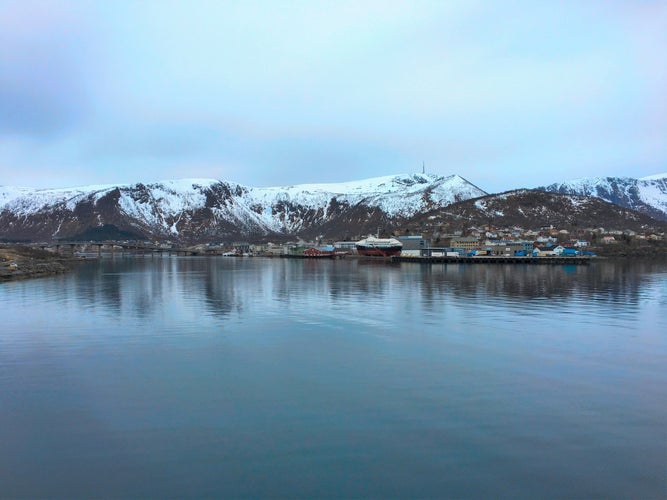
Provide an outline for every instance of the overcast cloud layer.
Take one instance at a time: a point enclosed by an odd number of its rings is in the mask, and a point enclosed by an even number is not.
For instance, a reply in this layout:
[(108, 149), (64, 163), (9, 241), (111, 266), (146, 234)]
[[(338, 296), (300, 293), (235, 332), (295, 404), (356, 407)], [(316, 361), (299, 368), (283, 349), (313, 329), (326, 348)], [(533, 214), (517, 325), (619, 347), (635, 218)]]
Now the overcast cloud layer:
[(242, 1), (234, 2), (12, 1), (0, 0), (0, 184), (45, 187), (134, 182), (187, 177), (211, 177), (256, 186), (339, 181), (419, 171), (424, 161), (427, 171), (445, 175), (457, 173), (491, 193), (587, 176), (642, 176), (667, 171), (667, 9), (665, 1), (404, 1)]

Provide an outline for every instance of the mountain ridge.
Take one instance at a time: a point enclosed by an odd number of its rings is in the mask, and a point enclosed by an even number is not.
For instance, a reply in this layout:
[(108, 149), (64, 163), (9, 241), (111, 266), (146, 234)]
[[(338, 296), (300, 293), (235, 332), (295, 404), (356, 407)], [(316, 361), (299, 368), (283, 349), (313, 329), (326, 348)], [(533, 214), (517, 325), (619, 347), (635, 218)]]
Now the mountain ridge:
[(615, 204), (641, 212), (659, 220), (667, 221), (667, 173), (648, 176), (638, 179), (626, 177), (586, 177), (560, 183), (555, 183), (538, 188), (546, 191), (574, 195), (593, 196)]
[[(544, 219), (572, 223), (573, 219), (564, 217), (570, 211), (581, 224), (624, 226), (650, 225), (651, 221), (667, 221), (667, 177), (660, 174), (641, 179), (605, 177), (580, 179), (533, 190), (525, 189), (491, 195), (457, 174), (446, 176), (413, 173), (392, 175), (338, 183), (301, 184), (275, 187), (252, 187), (233, 182), (204, 178), (189, 178), (148, 183), (91, 185), (70, 188), (36, 189), (22, 187), (0, 186), (0, 239), (42, 241), (108, 234), (133, 234), (139, 238), (191, 242), (204, 242), (238, 240), (267, 240), (335, 238), (349, 239), (365, 234), (414, 226), (413, 221), (423, 220), (423, 214), (441, 212), (445, 209), (464, 210), (455, 217), (460, 221), (470, 223), (484, 219), (499, 224), (520, 220), (529, 225)], [(586, 216), (579, 207), (587, 207), (593, 217)], [(554, 195), (540, 198), (536, 191)], [(639, 224), (638, 212), (646, 215)]]
[(480, 189), (458, 175), (442, 176), (431, 174), (399, 174), (343, 183), (321, 184), (305, 184), (281, 187), (255, 188), (216, 179), (192, 179), (170, 180), (148, 184), (91, 185), (74, 188), (40, 189), (0, 187), (0, 234), (7, 238), (36, 238), (43, 239), (62, 238), (83, 232), (87, 228), (110, 223), (122, 230), (164, 239), (206, 240), (239, 237), (284, 237), (296, 235), (313, 236), (324, 226), (334, 233), (341, 224), (354, 222), (356, 230), (367, 230), (371, 225), (384, 224), (394, 218), (406, 218), (435, 207), (486, 194)]
[(595, 229), (601, 227), (608, 229), (627, 229), (636, 231), (651, 230), (666, 231), (667, 222), (654, 219), (645, 214), (629, 208), (616, 205), (596, 197), (563, 194), (536, 189), (518, 189), (496, 194), (492, 194), (455, 203), (446, 207), (440, 208), (413, 218), (407, 228), (408, 231), (429, 231), (450, 232), (461, 231), (473, 226), (537, 228), (548, 226), (569, 230)]

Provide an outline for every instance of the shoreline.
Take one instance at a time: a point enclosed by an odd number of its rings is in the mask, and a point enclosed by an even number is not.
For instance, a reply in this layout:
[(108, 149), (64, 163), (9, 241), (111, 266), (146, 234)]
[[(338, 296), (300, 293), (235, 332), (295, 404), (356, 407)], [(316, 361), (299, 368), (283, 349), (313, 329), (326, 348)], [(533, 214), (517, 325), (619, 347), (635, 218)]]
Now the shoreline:
[[(422, 264), (441, 263), (493, 264), (500, 263), (523, 264), (589, 264), (598, 260), (618, 260), (622, 261), (667, 259), (667, 253), (661, 248), (640, 249), (636, 248), (614, 248), (615, 251), (602, 251), (593, 258), (569, 257), (562, 258), (550, 257), (533, 258), (527, 257), (504, 257), (500, 256), (468, 257), (368, 257), (351, 254), (336, 256), (336, 260), (341, 259), (358, 259), (365, 262), (384, 263), (392, 263), (409, 262)], [(69, 272), (80, 262), (99, 259), (100, 256), (83, 257), (65, 256), (25, 245), (8, 243), (0, 243), (0, 283), (53, 276)], [(299, 255), (255, 255), (255, 258), (273, 258), (277, 257), (298, 258), (305, 260), (332, 260), (332, 256), (310, 257)], [(211, 257), (220, 257), (217, 255), (199, 255)]]
[(40, 250), (20, 245), (4, 244), (0, 244), (0, 283), (52, 276), (65, 273), (71, 271), (78, 259), (70, 257), (64, 257), (44, 250)]

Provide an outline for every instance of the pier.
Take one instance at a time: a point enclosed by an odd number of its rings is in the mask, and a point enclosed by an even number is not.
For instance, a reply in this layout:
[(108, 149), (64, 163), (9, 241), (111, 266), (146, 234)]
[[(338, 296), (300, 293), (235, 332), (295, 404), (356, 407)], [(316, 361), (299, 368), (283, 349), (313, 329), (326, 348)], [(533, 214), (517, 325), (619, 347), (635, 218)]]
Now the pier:
[[(417, 256), (365, 256), (353, 254), (346, 252), (332, 252), (315, 254), (293, 253), (288, 254), (264, 255), (283, 258), (316, 260), (327, 259), (355, 258), (367, 261), (380, 262), (409, 262), (423, 264), (435, 264), (439, 263), (448, 264), (488, 264), (575, 265), (588, 265), (595, 257), (586, 255), (568, 256), (542, 256), (538, 257), (530, 256), (490, 255), (464, 256), (427, 255)], [(57, 241), (55, 242), (30, 243), (25, 246), (47, 250), (60, 255), (73, 255), (78, 252), (88, 252), (100, 257), (103, 253), (107, 254), (152, 255), (195, 256), (205, 256), (224, 255), (220, 248), (212, 249), (197, 247), (167, 247), (144, 242), (99, 241), (93, 242)]]
[(561, 265), (565, 264), (578, 265), (586, 265), (590, 264), (592, 256), (550, 256), (544, 257), (522, 256), (461, 256), (457, 257), (451, 256), (426, 256), (422, 257), (412, 256), (395, 256), (390, 259), (395, 262), (434, 263), (454, 263), (477, 264), (542, 264)]

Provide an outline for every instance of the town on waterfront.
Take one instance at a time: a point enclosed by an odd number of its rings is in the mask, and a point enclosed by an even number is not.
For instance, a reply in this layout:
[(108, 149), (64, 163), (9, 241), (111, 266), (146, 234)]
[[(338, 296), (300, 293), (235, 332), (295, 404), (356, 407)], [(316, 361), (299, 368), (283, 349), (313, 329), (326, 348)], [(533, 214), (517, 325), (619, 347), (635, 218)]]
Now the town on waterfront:
[[(395, 256), (416, 258), (423, 257), (448, 257), (498, 256), (507, 257), (622, 256), (659, 255), (665, 251), (665, 233), (599, 228), (580, 229), (575, 232), (549, 225), (533, 229), (526, 229), (516, 226), (509, 228), (497, 228), (492, 226), (472, 227), (465, 231), (457, 231), (452, 234), (419, 235), (395, 233), (376, 239), (380, 241), (394, 240), (398, 243), (399, 252), (378, 252), (376, 256), (387, 257)], [(43, 248), (59, 251), (83, 252), (149, 251), (187, 255), (264, 256), (302, 255), (315, 257), (325, 255), (357, 255), (359, 243), (369, 238), (348, 241), (332, 240), (305, 241), (301, 239), (281, 243), (267, 242), (254, 243), (245, 241), (216, 242), (203, 244), (185, 245), (170, 241), (129, 241), (46, 243), (38, 244)]]
[(550, 225), (527, 230), (517, 226), (509, 228), (496, 228), (491, 226), (471, 227), (467, 230), (433, 236), (405, 234), (392, 234), (382, 238), (370, 236), (361, 240), (343, 241), (296, 241), (276, 243), (270, 242), (253, 243), (242, 241), (220, 242), (192, 245), (185, 245), (170, 241), (139, 241), (135, 240), (113, 241), (61, 241), (17, 244), (5, 243), (0, 246), (0, 281), (21, 277), (43, 276), (67, 271), (69, 265), (78, 260), (118, 254), (158, 254), (237, 257), (336, 258), (382, 258), (386, 260), (419, 262), (520, 263), (587, 263), (595, 256), (629, 258), (667, 256), (667, 247), (664, 233), (596, 228), (582, 229), (575, 232)]

